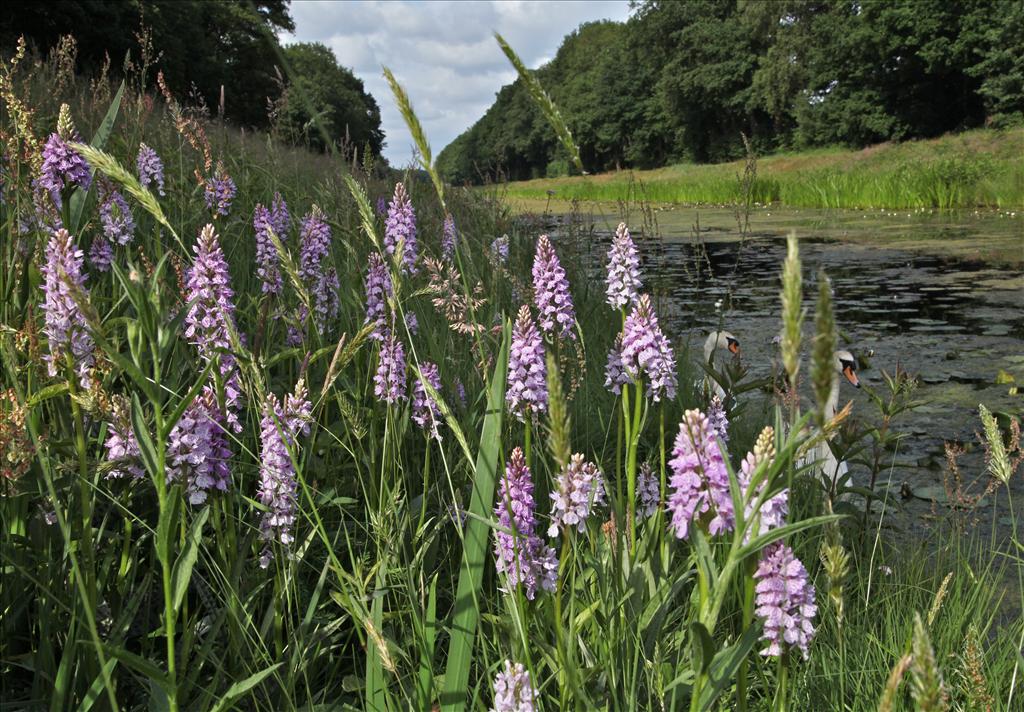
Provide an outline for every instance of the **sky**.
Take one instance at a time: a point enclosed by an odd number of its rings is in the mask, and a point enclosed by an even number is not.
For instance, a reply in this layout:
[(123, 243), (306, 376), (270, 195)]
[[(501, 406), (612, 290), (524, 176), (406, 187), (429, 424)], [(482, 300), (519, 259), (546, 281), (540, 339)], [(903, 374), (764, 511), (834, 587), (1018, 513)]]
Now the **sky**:
[(502, 34), (529, 67), (535, 68), (552, 59), (564, 36), (584, 22), (601, 19), (626, 20), (628, 13), (628, 1), (477, 0), (357, 1), (292, 0), (291, 11), (297, 31), (281, 36), (283, 42), (321, 42), (333, 50), (340, 64), (353, 70), (380, 105), (387, 144), (383, 152), (393, 166), (403, 167), (412, 160), (412, 141), (380, 70), (386, 64), (407, 91), (435, 154), (480, 118), (493, 102), (501, 87), (514, 81), (515, 73), (493, 38), (494, 30)]

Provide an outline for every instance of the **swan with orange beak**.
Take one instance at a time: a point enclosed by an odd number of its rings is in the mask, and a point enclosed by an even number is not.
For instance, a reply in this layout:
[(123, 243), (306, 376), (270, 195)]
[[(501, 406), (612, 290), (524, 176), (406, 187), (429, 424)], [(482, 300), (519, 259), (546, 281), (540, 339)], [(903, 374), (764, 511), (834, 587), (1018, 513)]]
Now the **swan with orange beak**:
[[(825, 418), (832, 419), (838, 411), (839, 396), (842, 377), (854, 387), (860, 389), (860, 382), (857, 372), (857, 361), (849, 351), (841, 350), (834, 353), (835, 369), (833, 373), (830, 392), (825, 408)], [(848, 466), (845, 460), (839, 460), (829, 445), (827, 440), (823, 439), (807, 456), (813, 461), (826, 481), (836, 482), (848, 473)]]
[[(703, 346), (704, 360), (712, 369), (718, 371), (721, 367), (723, 362), (728, 358), (727, 353), (737, 357), (740, 352), (740, 342), (732, 333), (723, 330), (712, 332), (707, 338)], [(705, 386), (705, 392), (711, 395), (716, 395), (724, 401), (726, 395), (722, 385), (710, 376), (705, 376), (704, 382)]]

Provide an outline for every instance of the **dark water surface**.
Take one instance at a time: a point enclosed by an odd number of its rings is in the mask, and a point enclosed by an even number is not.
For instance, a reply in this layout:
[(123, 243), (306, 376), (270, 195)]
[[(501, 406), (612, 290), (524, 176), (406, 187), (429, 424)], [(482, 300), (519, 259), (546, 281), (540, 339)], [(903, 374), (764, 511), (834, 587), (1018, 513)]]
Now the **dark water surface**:
[[(800, 239), (807, 310), (806, 335), (811, 336), (818, 269), (823, 268), (831, 280), (842, 347), (867, 358), (869, 366), (861, 371), (862, 383), (882, 394), (886, 388), (881, 371), (892, 373), (898, 366), (920, 379), (916, 397), (925, 404), (895, 421), (895, 428), (906, 435), (890, 458), (894, 467), (880, 474), (880, 485), (889, 487), (892, 509), (886, 524), (909, 534), (920, 534), (953, 509), (947, 494), (944, 442), (963, 443), (968, 449), (960, 464), (969, 492), (980, 492), (987, 483), (982, 453), (974, 434), (980, 430), (977, 405), (1022, 416), (1024, 395), (1011, 395), (1014, 384), (1024, 392), (1024, 219), (1013, 212), (940, 216), (922, 214), (759, 210), (750, 215), (750, 233), (742, 240), (734, 215), (729, 211), (676, 208), (669, 211), (630, 215), (628, 221), (641, 253), (647, 288), (663, 295), (660, 318), (677, 342), (699, 354), (706, 333), (722, 324), (741, 340), (743, 362), (753, 378), (769, 375), (775, 353), (772, 337), (779, 333), (779, 274), (785, 254), (785, 235), (793, 229)], [(556, 233), (588, 233), (580, 243), (595, 279), (602, 279), (610, 236), (621, 215), (613, 207), (576, 218), (576, 228), (566, 225), (573, 218), (557, 215)], [(1005, 535), (1011, 522), (1004, 492), (985, 498), (969, 517), (976, 526), (993, 525)], [(852, 400), (854, 415), (871, 421), (875, 413), (867, 396), (843, 383), (839, 405)], [(1024, 471), (1010, 484), (1018, 502), (1024, 502)], [(866, 485), (867, 475), (854, 469), (856, 484)], [(996, 383), (1000, 371), (1016, 383)]]

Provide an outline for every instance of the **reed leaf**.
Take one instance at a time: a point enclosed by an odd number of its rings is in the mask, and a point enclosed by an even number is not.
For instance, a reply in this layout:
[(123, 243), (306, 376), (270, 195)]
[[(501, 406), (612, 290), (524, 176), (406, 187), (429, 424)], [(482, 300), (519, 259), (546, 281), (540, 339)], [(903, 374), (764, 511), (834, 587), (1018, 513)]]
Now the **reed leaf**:
[(506, 322), (503, 338), (488, 391), (487, 414), (484, 419), (475, 469), (474, 486), (470, 501), (469, 515), (464, 531), (463, 552), (450, 631), (451, 636), (441, 704), (443, 712), (455, 712), (465, 708), (471, 666), (479, 616), (478, 598), (486, 559), (489, 528), (488, 522), (493, 504), (500, 456), (506, 377), (511, 335), (510, 325)]

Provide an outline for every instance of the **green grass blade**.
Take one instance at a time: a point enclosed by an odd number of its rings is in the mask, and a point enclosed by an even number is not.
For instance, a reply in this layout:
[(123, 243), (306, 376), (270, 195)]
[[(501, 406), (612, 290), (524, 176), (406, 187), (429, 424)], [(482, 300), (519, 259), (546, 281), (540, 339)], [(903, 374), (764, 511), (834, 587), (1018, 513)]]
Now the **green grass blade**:
[(382, 652), (381, 647), (387, 644), (379, 634), (382, 629), (383, 613), (383, 590), (386, 584), (384, 577), (384, 567), (382, 564), (377, 572), (375, 586), (375, 593), (371, 607), (372, 626), (377, 635), (368, 635), (367, 644), (365, 681), (366, 689), (366, 709), (375, 712), (387, 712), (386, 697), (386, 684), (381, 656)]
[(266, 678), (275, 672), (283, 663), (277, 663), (242, 680), (231, 685), (215, 706), (211, 708), (211, 712), (220, 712), (230, 708), (232, 704), (243, 695), (259, 684)]
[(87, 691), (77, 709), (77, 712), (89, 712), (92, 708), (97, 700), (103, 693), (105, 689), (105, 681), (110, 675), (118, 661), (116, 658), (109, 658), (106, 663), (103, 670), (97, 675), (92, 684)]
[(470, 502), (469, 513), (465, 530), (464, 548), (451, 627), (451, 638), (441, 703), (443, 712), (453, 712), (464, 709), (479, 615), (477, 597), (487, 556), (487, 545), (490, 528), (487, 523), (493, 503), (498, 470), (504, 409), (504, 400), (510, 336), (510, 329), (506, 323), (503, 342), (497, 358), (488, 393), (487, 413), (484, 419), (475, 469), (474, 487)]

